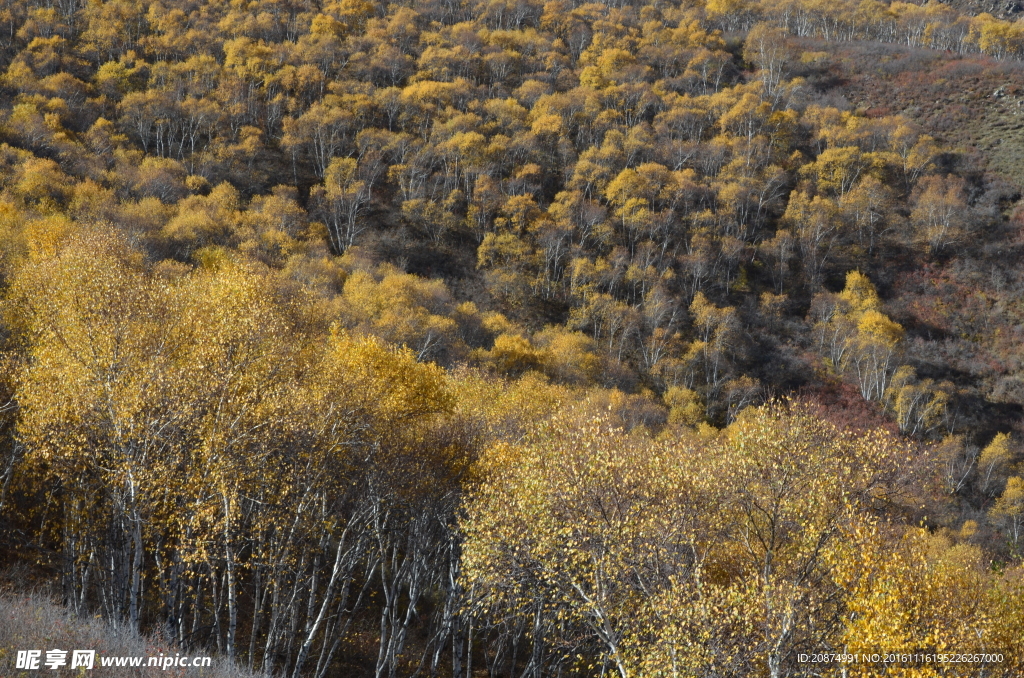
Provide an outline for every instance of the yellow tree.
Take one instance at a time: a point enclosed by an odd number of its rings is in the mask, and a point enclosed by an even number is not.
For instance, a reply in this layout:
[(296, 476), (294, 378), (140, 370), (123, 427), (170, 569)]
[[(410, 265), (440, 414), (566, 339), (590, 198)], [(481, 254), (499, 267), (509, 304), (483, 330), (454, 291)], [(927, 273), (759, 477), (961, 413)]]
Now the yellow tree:
[(978, 460), (978, 469), (980, 477), (980, 488), (981, 492), (987, 492), (1000, 472), (1005, 470), (1012, 459), (1011, 440), (1007, 433), (998, 433), (982, 451)]
[(409, 274), (402, 273), (388, 266), (382, 266), (377, 272), (378, 280), (365, 271), (355, 271), (345, 282), (342, 297), (345, 303), (346, 324), (359, 332), (374, 335), (398, 345), (412, 349), (417, 360), (451, 362), (460, 356), (467, 347), (458, 339), (453, 300), (449, 291), (440, 280), (426, 281)]
[[(921, 528), (901, 531), (893, 525), (863, 521), (847, 534), (847, 546), (834, 554), (837, 579), (847, 594), (845, 627), (837, 647), (852, 654), (874, 653), (878, 647), (891, 648), (886, 652), (911, 654), (1004, 652), (1004, 661), (983, 667), (986, 674), (1005, 676), (1018, 674), (1021, 660), (997, 643), (1006, 642), (1004, 615), (1012, 620), (1022, 601), (1019, 585), (1014, 585), (1012, 576), (1005, 578), (992, 574), (978, 546), (953, 542), (946, 534), (930, 534)], [(907, 678), (928, 678), (945, 674), (940, 663), (910, 661), (886, 667), (881, 663), (846, 664), (844, 676), (875, 676), (881, 671)]]
[(368, 225), (359, 217), (370, 202), (372, 182), (363, 180), (359, 175), (358, 160), (351, 158), (332, 158), (325, 169), (323, 184), (315, 187), (311, 192), (311, 197), (315, 202), (327, 225), (331, 247), (337, 253), (342, 253), (354, 244), (356, 238)]
[(748, 652), (753, 654), (765, 675), (783, 676), (794, 646), (828, 644), (840, 628), (845, 610), (826, 554), (842, 546), (842, 528), (878, 500), (897, 501), (911, 476), (913, 452), (908, 444), (880, 430), (854, 436), (794, 405), (788, 412), (780, 404), (771, 405), (745, 410), (720, 440), (721, 453), (730, 459), (732, 472), (729, 476), (734, 498), (727, 506), (735, 526), (733, 549), (724, 549), (721, 567), (729, 567), (729, 559), (734, 558), (740, 574), (734, 585), (750, 608), (739, 612), (755, 619)]
[(748, 62), (753, 64), (758, 68), (761, 79), (765, 86), (765, 93), (770, 97), (774, 96), (782, 79), (785, 75), (787, 55), (785, 40), (786, 35), (784, 31), (765, 23), (757, 23), (749, 31), (744, 42), (743, 58)]
[(22, 411), (19, 431), (29, 451), (29, 461), (40, 466), (65, 493), (61, 518), (62, 566), (68, 599), (84, 605), (91, 579), (100, 588), (106, 612), (137, 627), (142, 613), (147, 530), (156, 511), (160, 483), (176, 484), (168, 474), (182, 457), (183, 434), (195, 413), (190, 410), (189, 379), (178, 379), (171, 367), (181, 346), (172, 337), (176, 325), (168, 288), (140, 273), (135, 253), (117, 236), (100, 231), (76, 234), (55, 251), (22, 268), (9, 293), (19, 310), (18, 325), (28, 346), (28, 360), (18, 388)]
[(928, 176), (922, 179), (917, 186), (918, 192), (910, 218), (915, 230), (914, 239), (923, 245), (928, 253), (939, 254), (962, 238), (967, 215), (967, 205), (964, 191), (965, 181), (959, 177)]
[(1008, 527), (1014, 548), (1018, 546), (1024, 521), (1024, 479), (1018, 476), (1013, 476), (1008, 479), (1004, 490), (990, 511), (991, 516), (1002, 521)]
[(176, 340), (187, 349), (182, 365), (202, 369), (202, 382), (194, 386), (192, 398), (198, 408), (192, 413), (194, 472), (200, 476), (193, 481), (201, 490), (193, 496), (192, 511), (187, 515), (194, 537), (182, 558), (194, 567), (206, 565), (205, 578), (223, 577), (221, 592), (228, 616), (223, 626), (224, 649), (230, 657), (236, 654), (239, 631), (241, 572), (240, 555), (258, 504), (245, 500), (247, 488), (258, 489), (263, 467), (277, 450), (273, 440), (264, 437), (279, 426), (286, 414), (282, 403), (298, 346), (285, 342), (287, 327), (277, 312), (263, 280), (252, 270), (228, 260), (214, 260), (178, 290)]
[(849, 191), (838, 201), (843, 215), (857, 230), (859, 245), (869, 256), (873, 254), (880, 238), (885, 231), (890, 218), (893, 202), (892, 191), (876, 177), (869, 175), (864, 177)]
[(731, 370), (730, 355), (735, 352), (738, 338), (738, 321), (735, 307), (717, 307), (707, 299), (703, 293), (698, 292), (690, 306), (689, 312), (693, 318), (693, 325), (696, 337), (687, 349), (687, 358), (694, 362), (695, 370), (700, 374), (706, 405), (706, 416), (710, 416), (717, 401), (721, 389), (730, 376)]
[(827, 314), (818, 325), (820, 349), (826, 352), (832, 367), (840, 374), (847, 373), (855, 380), (863, 397), (868, 400), (884, 401), (899, 364), (903, 328), (883, 314), (881, 302), (873, 285), (867, 277), (858, 271), (850, 271), (846, 277), (846, 285)]
[(882, 431), (851, 435), (797, 405), (778, 404), (745, 410), (722, 434), (679, 440), (666, 435), (659, 441), (609, 428), (606, 418), (583, 420), (569, 411), (542, 426), (521, 445), (498, 444), (480, 460), (478, 485), (471, 495), (463, 527), (466, 537), (463, 559), (466, 586), (473, 589), (473, 612), (509, 625), (517, 618), (532, 637), (534, 662), (544, 656), (543, 637), (551, 664), (609, 666), (621, 676), (660, 675), (782, 676), (794, 668), (794, 648), (831, 648), (844, 632), (846, 583), (833, 558), (847, 550), (847, 529), (883, 503), (899, 501), (912, 476), (914, 453), (909, 445)]
[(790, 196), (784, 219), (790, 226), (802, 256), (808, 283), (813, 287), (818, 287), (821, 283), (828, 265), (835, 255), (845, 236), (844, 225), (839, 217), (837, 204), (829, 198), (816, 195), (812, 197), (806, 193), (794, 191)]
[[(605, 417), (589, 420), (566, 411), (531, 435), (525, 445), (498, 444), (481, 459), (479, 471), (482, 482), (470, 498), (463, 526), (466, 538), (463, 554), (464, 585), (474, 593), (475, 613), (496, 622), (521, 616), (533, 639), (532, 662), (543, 662), (545, 645), (556, 654), (547, 660), (557, 663), (571, 660), (576, 651), (594, 651), (600, 663), (626, 678), (642, 674), (630, 640), (643, 629), (635, 628), (637, 609), (673, 575), (685, 581), (694, 576), (707, 547), (708, 529), (697, 517), (715, 505), (716, 490), (698, 470), (687, 465), (691, 457), (678, 447), (654, 445), (650, 439), (610, 429)], [(585, 632), (586, 640), (573, 637)]]

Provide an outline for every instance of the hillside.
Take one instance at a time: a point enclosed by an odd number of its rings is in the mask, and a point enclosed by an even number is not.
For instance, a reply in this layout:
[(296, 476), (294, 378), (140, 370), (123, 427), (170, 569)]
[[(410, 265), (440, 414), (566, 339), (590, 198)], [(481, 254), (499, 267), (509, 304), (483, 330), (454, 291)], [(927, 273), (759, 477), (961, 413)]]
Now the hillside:
[(827, 50), (830, 57), (806, 67), (805, 73), (809, 79), (867, 117), (900, 114), (922, 126), (949, 148), (969, 159), (973, 166), (1001, 176), (1015, 188), (1024, 184), (1024, 89), (1021, 85), (1024, 67), (1020, 61), (999, 61), (982, 56), (965, 56), (932, 50), (876, 43), (825, 44), (820, 41), (804, 40), (796, 48), (809, 52)]
[(958, 13), (969, 16), (973, 16), (985, 13), (993, 15), (1001, 19), (1013, 20), (1019, 17), (1024, 8), (1017, 0), (964, 0), (949, 3)]
[(915, 658), (901, 675), (1019, 675), (1024, 665), (1024, 294), (1024, 27), (1010, 7), (811, 0), (674, 2), (266, 0), (100, 0), (51, 4), (11, 0), (0, 8), (0, 401), (0, 566), (16, 568), (82, 618), (99, 615), (130, 634), (156, 633), (182, 651), (211, 653), (271, 676), (870, 676), (877, 663), (822, 667), (799, 659), (807, 653), (1000, 653), (983, 667), (949, 669)]

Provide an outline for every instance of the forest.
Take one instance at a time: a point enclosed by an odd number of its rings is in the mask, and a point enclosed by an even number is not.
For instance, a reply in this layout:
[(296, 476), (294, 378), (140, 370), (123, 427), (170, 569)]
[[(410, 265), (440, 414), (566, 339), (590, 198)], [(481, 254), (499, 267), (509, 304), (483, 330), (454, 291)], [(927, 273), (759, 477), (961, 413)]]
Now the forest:
[[(0, 0), (0, 616), (0, 674), (23, 677), (8, 641), (46, 599), (92, 630), (99, 620), (258, 676), (289, 678), (617, 678), (1007, 677), (1024, 675), (1024, 19), (952, 3), (860, 0)], [(895, 654), (917, 657), (962, 654), (999, 660), (810, 662), (806, 656)]]

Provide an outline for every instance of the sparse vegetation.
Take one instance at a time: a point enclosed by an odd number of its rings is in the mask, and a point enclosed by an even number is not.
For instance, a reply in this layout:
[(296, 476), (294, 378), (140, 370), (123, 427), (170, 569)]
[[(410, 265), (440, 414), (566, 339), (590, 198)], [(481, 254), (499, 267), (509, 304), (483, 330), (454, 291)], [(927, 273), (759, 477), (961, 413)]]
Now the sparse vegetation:
[[(67, 609), (44, 594), (26, 592), (23, 584), (17, 592), (8, 589), (0, 592), (0, 664), (9, 678), (25, 678), (51, 669), (45, 667), (32, 671), (14, 669), (15, 653), (19, 650), (35, 649), (44, 651), (56, 648), (67, 651), (68, 665), (58, 670), (58, 674), (69, 671), (71, 651), (75, 649), (95, 650), (97, 657), (147, 657), (181, 654), (181, 648), (157, 636), (142, 636), (113, 620), (104, 620), (99, 615), (81, 617), (70, 613)], [(194, 668), (173, 667), (166, 669), (155, 667), (103, 667), (98, 659), (86, 674), (98, 678), (152, 678), (156, 676), (167, 678), (266, 678), (237, 667), (217, 656), (210, 667)]]

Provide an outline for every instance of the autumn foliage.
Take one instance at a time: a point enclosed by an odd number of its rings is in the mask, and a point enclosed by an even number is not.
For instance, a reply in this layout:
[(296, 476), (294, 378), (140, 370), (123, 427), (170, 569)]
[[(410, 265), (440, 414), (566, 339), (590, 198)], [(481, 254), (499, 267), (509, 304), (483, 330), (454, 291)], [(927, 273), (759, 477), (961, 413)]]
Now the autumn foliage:
[(284, 676), (644, 676), (981, 675), (963, 667), (802, 664), (801, 653), (1002, 652), (983, 675), (1018, 676), (1024, 667), (1024, 465), (1022, 461), (1024, 233), (1019, 186), (913, 107), (867, 108), (854, 93), (851, 76), (911, 95), (906, 59), (942, 59), (944, 77), (977, 69), (1013, 79), (1024, 53), (1021, 23), (960, 13), (941, 3), (710, 0), (684, 3), (483, 1), (58, 2), (10, 1), (0, 7), (0, 504), (1, 562), (59, 597), (72, 615), (96, 615), (189, 649), (216, 652), (249, 671)]

